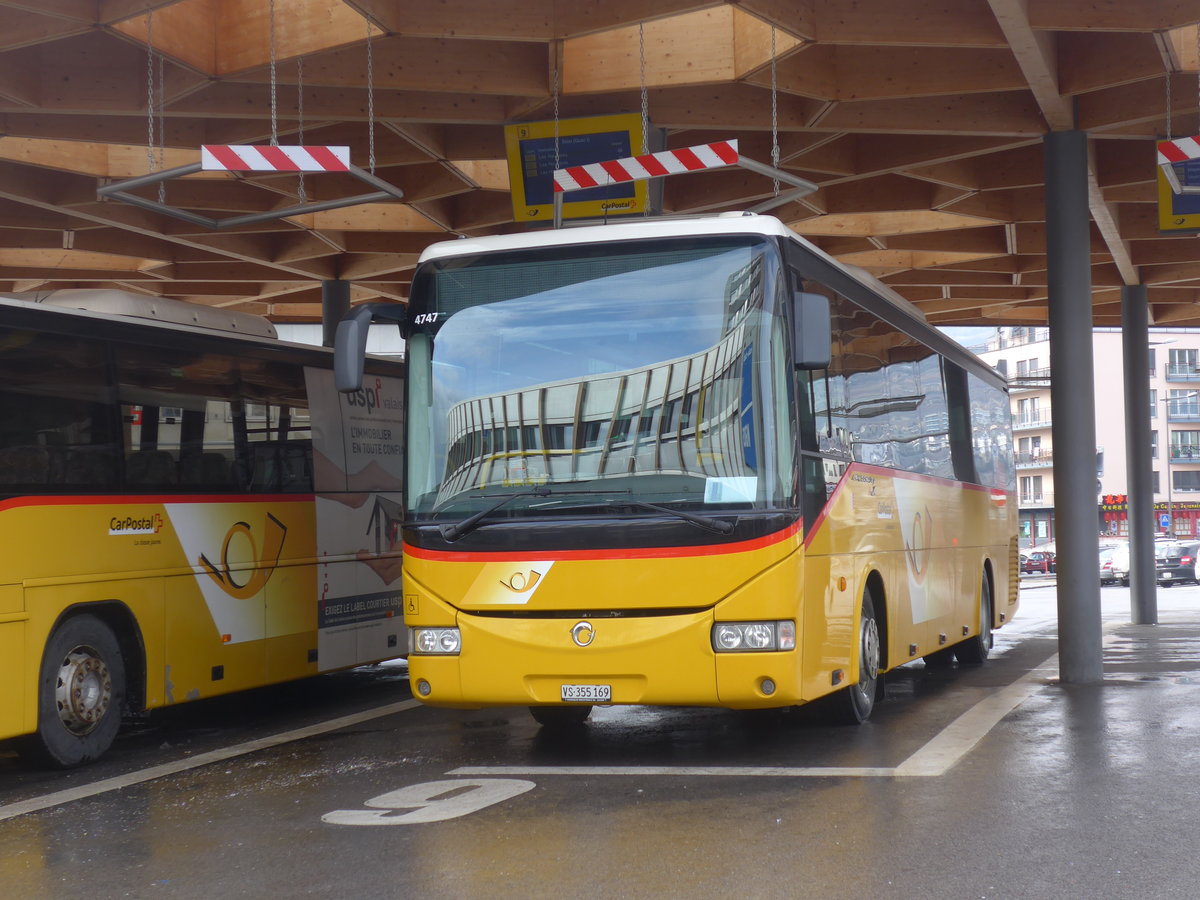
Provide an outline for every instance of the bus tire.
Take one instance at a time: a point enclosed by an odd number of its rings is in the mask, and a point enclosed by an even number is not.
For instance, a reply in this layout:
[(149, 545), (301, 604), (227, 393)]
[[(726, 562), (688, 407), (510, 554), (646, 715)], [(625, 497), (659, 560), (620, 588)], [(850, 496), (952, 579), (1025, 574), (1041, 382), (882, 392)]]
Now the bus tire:
[(119, 730), (126, 683), (124, 663), (118, 642), (111, 629), (97, 617), (85, 614), (69, 618), (58, 626), (47, 641), (40, 669), (37, 694), (38, 714), (38, 731), (26, 740), (25, 755), (37, 762), (54, 768), (68, 768), (96, 760), (109, 749)]
[(991, 581), (985, 568), (981, 580), (978, 607), (978, 634), (956, 645), (955, 654), (960, 664), (979, 665), (985, 662), (993, 645)]
[(866, 721), (872, 713), (876, 700), (879, 696), (881, 652), (880, 633), (870, 589), (866, 587), (863, 594), (858, 633), (858, 681), (830, 695), (830, 718), (837, 724), (857, 725)]
[(924, 656), (923, 660), (927, 668), (942, 669), (949, 667), (953, 664), (955, 657), (955, 650), (951, 647), (945, 647)]
[(557, 729), (580, 726), (587, 720), (592, 710), (592, 704), (567, 706), (533, 706), (529, 707), (531, 715), (538, 724), (546, 728)]

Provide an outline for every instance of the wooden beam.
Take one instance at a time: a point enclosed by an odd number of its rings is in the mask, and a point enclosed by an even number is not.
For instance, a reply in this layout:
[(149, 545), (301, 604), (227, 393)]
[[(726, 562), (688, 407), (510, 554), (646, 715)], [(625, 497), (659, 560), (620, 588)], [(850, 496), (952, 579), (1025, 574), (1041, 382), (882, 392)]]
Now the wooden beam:
[(1041, 136), (1045, 131), (1045, 122), (1037, 105), (1025, 91), (938, 98), (904, 98), (880, 101), (839, 102), (812, 127), (823, 131), (886, 132), (917, 134), (956, 134), (969, 133), (979, 136)]
[[(372, 44), (375, 91), (403, 90), (547, 97), (550, 93), (546, 46), (532, 43), (388, 36), (375, 39)], [(303, 77), (306, 86), (362, 88), (366, 83), (366, 46), (356, 45), (315, 55), (305, 61)], [(277, 67), (277, 83), (292, 87), (288, 103), (292, 105), (297, 75), (295, 64)], [(269, 69), (258, 68), (237, 76), (241, 83), (269, 83)]]
[(903, 4), (890, 0), (856, 0), (853, 15), (847, 15), (844, 7), (839, 3), (819, 2), (813, 5), (815, 39), (834, 44), (855, 44), (927, 46), (949, 45), (982, 48), (1005, 47), (1005, 38), (994, 18), (980, 2), (943, 3), (938, 0), (907, 0)]

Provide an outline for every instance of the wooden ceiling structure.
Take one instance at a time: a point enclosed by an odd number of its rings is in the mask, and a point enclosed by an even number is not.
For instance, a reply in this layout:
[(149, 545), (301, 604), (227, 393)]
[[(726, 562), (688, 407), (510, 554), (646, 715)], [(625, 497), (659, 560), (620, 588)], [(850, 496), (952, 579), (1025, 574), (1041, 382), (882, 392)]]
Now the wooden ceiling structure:
[[(602, 114), (640, 111), (644, 91), (650, 122), (667, 130), (669, 148), (737, 137), (746, 157), (770, 163), (775, 129), (782, 167), (820, 185), (820, 191), (773, 213), (837, 257), (870, 270), (942, 325), (1044, 324), (1048, 316), (1042, 138), (1051, 129), (1088, 131), (1094, 323), (1118, 325), (1122, 284), (1147, 284), (1152, 325), (1200, 325), (1200, 240), (1157, 229), (1155, 141), (1199, 133), (1197, 0), (397, 0), (0, 0), (0, 292), (105, 286), (265, 314), (278, 321), (320, 321), (322, 280), (348, 279), (354, 299), (404, 299), (419, 251), (438, 239), (515, 231), (502, 132), (507, 123)], [(377, 176), (401, 188), (405, 197), (217, 231), (96, 195), (102, 184), (199, 161), (201, 144), (269, 144), (274, 133), (281, 144), (349, 145), (353, 163), (364, 168), (373, 149)], [(299, 202), (298, 177), (209, 173), (163, 182), (166, 203), (213, 219), (287, 208)], [(669, 179), (664, 194), (668, 213), (747, 209), (772, 195), (771, 180), (738, 168)], [(320, 200), (362, 193), (362, 185), (341, 174), (307, 175), (306, 197)]]

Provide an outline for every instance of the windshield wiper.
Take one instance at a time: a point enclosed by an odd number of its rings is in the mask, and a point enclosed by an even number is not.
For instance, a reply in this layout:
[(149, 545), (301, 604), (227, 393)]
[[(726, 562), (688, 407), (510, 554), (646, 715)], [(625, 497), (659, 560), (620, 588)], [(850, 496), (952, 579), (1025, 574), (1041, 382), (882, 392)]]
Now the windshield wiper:
[(483, 519), (515, 499), (523, 497), (549, 497), (553, 493), (549, 487), (541, 486), (528, 491), (519, 492), (502, 496), (498, 501), (456, 524), (442, 525), (439, 530), (442, 538), (448, 542), (453, 542), (476, 528)]
[[(545, 498), (553, 496), (609, 494), (620, 494), (626, 491), (553, 491), (546, 485), (531, 490), (504, 495), (493, 504), (457, 523), (440, 526), (439, 533), (446, 542), (453, 542), (479, 527), (484, 519), (517, 498), (528, 497), (538, 497)], [(607, 507), (622, 506), (632, 506), (674, 516), (704, 529), (720, 534), (730, 534), (735, 526), (730, 522), (666, 507), (627, 497), (617, 500), (604, 501), (598, 505)]]
[(727, 521), (699, 515), (630, 498), (611, 501), (604, 505), (613, 506), (627, 505), (668, 514), (679, 518), (710, 531), (721, 534), (730, 534), (734, 529), (734, 524)]

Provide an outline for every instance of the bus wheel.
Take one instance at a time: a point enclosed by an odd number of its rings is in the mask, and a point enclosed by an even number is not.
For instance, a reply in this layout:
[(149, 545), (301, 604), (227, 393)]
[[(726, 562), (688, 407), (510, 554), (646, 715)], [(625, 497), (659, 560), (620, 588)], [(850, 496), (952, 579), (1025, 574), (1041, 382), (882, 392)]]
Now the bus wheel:
[(125, 669), (118, 642), (110, 628), (93, 615), (80, 615), (63, 622), (51, 636), (45, 648), (38, 683), (38, 730), (27, 742), (28, 755), (36, 761), (55, 767), (67, 768), (96, 760), (110, 747), (119, 729), (125, 690)]
[(863, 595), (859, 629), (858, 654), (859, 677), (857, 682), (830, 696), (833, 703), (831, 710), (833, 720), (839, 723), (853, 725), (860, 724), (868, 719), (875, 705), (880, 679), (881, 647), (878, 623), (875, 615), (873, 598), (868, 588)]
[(541, 726), (549, 728), (564, 728), (582, 725), (589, 716), (592, 710), (592, 705), (577, 705), (575, 706), (533, 706), (529, 707), (531, 715)]
[(985, 569), (981, 579), (978, 609), (978, 634), (956, 645), (955, 654), (959, 662), (963, 664), (979, 665), (986, 661), (993, 645), (991, 587), (989, 575)]

